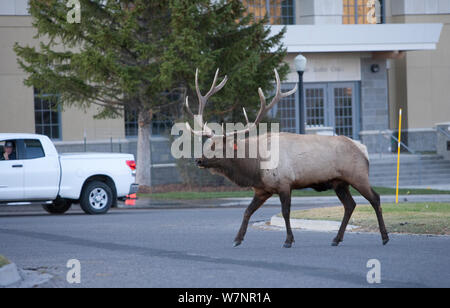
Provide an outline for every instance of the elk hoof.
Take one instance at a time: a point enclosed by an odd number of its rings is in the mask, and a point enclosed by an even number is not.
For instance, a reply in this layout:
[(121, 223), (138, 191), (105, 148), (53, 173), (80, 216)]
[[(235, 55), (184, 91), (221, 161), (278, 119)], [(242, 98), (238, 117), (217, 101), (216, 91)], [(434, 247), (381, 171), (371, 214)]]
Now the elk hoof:
[(234, 240), (233, 247), (237, 247), (237, 246), (241, 245), (242, 241), (235, 241)]
[(387, 239), (383, 239), (383, 245), (385, 245), (389, 242), (389, 238), (385, 238)]
[(334, 239), (331, 245), (334, 247), (338, 246), (341, 241), (342, 243), (342, 240), (336, 239)]
[(283, 248), (291, 248), (292, 247), (292, 243), (284, 243)]

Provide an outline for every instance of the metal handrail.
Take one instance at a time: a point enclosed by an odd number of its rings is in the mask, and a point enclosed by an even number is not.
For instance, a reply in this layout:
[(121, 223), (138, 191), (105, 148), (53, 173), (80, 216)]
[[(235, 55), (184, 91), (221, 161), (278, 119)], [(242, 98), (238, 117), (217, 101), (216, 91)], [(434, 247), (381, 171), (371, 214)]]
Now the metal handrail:
[(446, 131), (441, 127), (437, 126), (436, 128), (438, 129), (436, 130), (440, 132), (448, 138), (450, 139), (450, 133), (449, 133)]
[[(417, 152), (410, 148), (401, 141), (400, 140), (400, 145), (404, 147), (407, 151), (414, 155), (420, 155), (422, 154), (417, 154)], [(399, 141), (395, 136), (391, 135), (389, 136), (398, 144)]]
[[(404, 147), (408, 152), (414, 155), (417, 155), (421, 156), (419, 158), (419, 185), (422, 185), (423, 171), (423, 164), (422, 159), (423, 155), (420, 153), (415, 151), (407, 146), (407, 145), (400, 141), (400, 145)], [(390, 134), (389, 134), (387, 138), (389, 138), (393, 140), (398, 144), (399, 142), (399, 140), (394, 136)], [(385, 135), (384, 135), (385, 137), (387, 136)]]

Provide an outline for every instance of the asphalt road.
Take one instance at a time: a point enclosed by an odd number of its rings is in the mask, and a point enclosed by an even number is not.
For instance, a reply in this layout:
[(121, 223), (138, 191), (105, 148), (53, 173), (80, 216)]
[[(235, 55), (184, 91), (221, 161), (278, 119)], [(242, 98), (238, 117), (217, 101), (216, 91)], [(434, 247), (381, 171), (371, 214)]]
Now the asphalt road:
[[(63, 216), (49, 216), (37, 208), (16, 209), (0, 207), (0, 254), (5, 255), (22, 268), (39, 270), (54, 275), (53, 279), (44, 286), (58, 287), (319, 287), (450, 287), (450, 237), (398, 235), (392, 234), (390, 243), (384, 247), (378, 234), (347, 233), (345, 240), (338, 248), (329, 246), (335, 233), (294, 231), (296, 242), (291, 250), (281, 248), (285, 238), (285, 232), (250, 227), (245, 240), (239, 248), (232, 248), (232, 243), (241, 221), (244, 208), (215, 208), (124, 210), (117, 209), (104, 216), (89, 216), (76, 209)], [(69, 259), (78, 259), (81, 264), (81, 284), (68, 284), (66, 280), (67, 269), (66, 264)], [(378, 259), (381, 264), (381, 284), (371, 285), (367, 283), (366, 276), (369, 270), (366, 266), (369, 259)], [(275, 207), (265, 207), (255, 213), (252, 222), (267, 220), (280, 210)]]

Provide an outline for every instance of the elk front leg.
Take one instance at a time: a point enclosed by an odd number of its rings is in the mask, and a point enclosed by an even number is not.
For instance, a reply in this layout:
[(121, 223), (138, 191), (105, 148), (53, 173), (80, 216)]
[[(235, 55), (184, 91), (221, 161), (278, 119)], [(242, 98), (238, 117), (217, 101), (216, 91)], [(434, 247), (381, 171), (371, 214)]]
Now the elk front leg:
[(294, 237), (292, 231), (290, 223), (290, 218), (291, 196), (291, 192), (289, 191), (287, 192), (282, 192), (279, 194), (282, 207), (282, 214), (285, 221), (286, 228), (287, 234), (286, 240), (283, 246), (283, 248), (291, 248), (294, 241)]
[(242, 223), (238, 233), (237, 234), (233, 244), (234, 248), (235, 247), (239, 246), (242, 242), (246, 233), (248, 226), (249, 221), (254, 212), (263, 205), (266, 200), (272, 196), (272, 194), (270, 193), (259, 191), (255, 191), (255, 194), (253, 199), (249, 206), (247, 208), (244, 214)]

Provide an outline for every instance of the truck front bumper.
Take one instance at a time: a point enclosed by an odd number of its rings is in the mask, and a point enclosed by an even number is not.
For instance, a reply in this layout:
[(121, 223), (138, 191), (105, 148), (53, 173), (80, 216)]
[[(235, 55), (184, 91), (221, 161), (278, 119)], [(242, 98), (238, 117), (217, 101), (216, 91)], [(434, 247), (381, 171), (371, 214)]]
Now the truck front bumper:
[(131, 184), (130, 186), (130, 190), (129, 195), (134, 194), (136, 194), (137, 193), (139, 188), (139, 184)]

